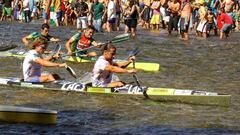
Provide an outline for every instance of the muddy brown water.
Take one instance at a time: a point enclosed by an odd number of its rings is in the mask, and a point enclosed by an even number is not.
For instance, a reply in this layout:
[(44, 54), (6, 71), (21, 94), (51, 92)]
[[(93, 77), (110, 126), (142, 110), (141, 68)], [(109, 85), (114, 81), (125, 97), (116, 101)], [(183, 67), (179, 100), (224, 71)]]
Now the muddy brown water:
[[(240, 59), (239, 33), (234, 33), (226, 40), (219, 41), (217, 37), (213, 37), (206, 41), (197, 39), (192, 31), (190, 41), (185, 42), (178, 40), (176, 33), (169, 37), (164, 30), (160, 32), (152, 31), (139, 30), (137, 38), (133, 40), (116, 45), (118, 50), (117, 55), (118, 58), (126, 58), (128, 52), (136, 47), (140, 47), (141, 51), (137, 58), (141, 60), (160, 63), (161, 67), (160, 72), (145, 72), (139, 71), (138, 76), (142, 85), (157, 87), (162, 87), (205, 90), (214, 92), (232, 94), (231, 104), (229, 107), (207, 106), (184, 104), (177, 103), (157, 102), (152, 101), (141, 98), (127, 98), (115, 96), (90, 95), (84, 95), (74, 92), (63, 92), (5, 87), (0, 86), (0, 105), (11, 105), (52, 109), (58, 111), (58, 120), (56, 125), (48, 126), (40, 125), (22, 124), (0, 123), (0, 134), (103, 134), (201, 134), (239, 134), (240, 122)], [(40, 23), (21, 24), (0, 22), (0, 38), (1, 46), (16, 44), (22, 46), (20, 39), (31, 32), (40, 31)], [(0, 57), (0, 77), (21, 77), (21, 64), (22, 60), (15, 58), (6, 58)], [(61, 27), (59, 28), (51, 28), (50, 35), (58, 36), (62, 39), (60, 43), (63, 47), (68, 38), (77, 31), (71, 27)], [(73, 63), (67, 63), (76, 70), (78, 76), (91, 71), (93, 64)], [(115, 32), (113, 33), (96, 33), (95, 39), (103, 42), (121, 33)], [(70, 80), (74, 80), (64, 69), (48, 68), (44, 68), (45, 71), (56, 72), (61, 75)], [(133, 81), (132, 76), (124, 74), (119, 76), (122, 80), (129, 82)], [(51, 44), (49, 48), (54, 48)]]

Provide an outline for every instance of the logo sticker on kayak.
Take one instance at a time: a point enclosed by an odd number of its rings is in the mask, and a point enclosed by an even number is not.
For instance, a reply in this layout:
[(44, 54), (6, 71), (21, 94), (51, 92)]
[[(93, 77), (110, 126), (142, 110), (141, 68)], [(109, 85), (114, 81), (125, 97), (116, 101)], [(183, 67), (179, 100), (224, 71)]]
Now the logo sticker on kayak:
[(85, 87), (83, 84), (79, 83), (74, 83), (68, 82), (70, 83), (64, 83), (61, 88), (61, 90), (78, 91), (84, 91)]
[(118, 87), (114, 88), (114, 92), (122, 93), (135, 94), (143, 94), (144, 89), (148, 88), (144, 86), (141, 86), (141, 89), (139, 86), (133, 85), (124, 85), (126, 86)]

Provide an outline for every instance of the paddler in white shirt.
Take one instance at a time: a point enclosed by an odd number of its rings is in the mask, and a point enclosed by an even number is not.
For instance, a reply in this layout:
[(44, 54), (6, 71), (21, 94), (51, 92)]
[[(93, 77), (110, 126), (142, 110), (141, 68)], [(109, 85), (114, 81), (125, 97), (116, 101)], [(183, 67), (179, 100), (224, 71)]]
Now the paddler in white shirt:
[(43, 38), (38, 38), (33, 41), (32, 45), (34, 49), (28, 51), (23, 63), (23, 69), (24, 81), (28, 82), (37, 83), (46, 82), (50, 82), (60, 78), (57, 74), (41, 74), (41, 68), (42, 66), (49, 67), (65, 67), (68, 65), (65, 63), (59, 63), (51, 62), (52, 59), (58, 57), (58, 54), (55, 55), (50, 57), (44, 58), (43, 59), (42, 55), (46, 49), (47, 45), (47, 41)]
[(128, 58), (128, 61), (119, 63), (114, 62), (113, 60), (116, 53), (116, 49), (114, 45), (109, 44), (103, 47), (103, 55), (99, 57), (95, 64), (93, 69), (92, 84), (95, 87), (120, 87), (124, 85), (125, 85), (125, 83), (121, 81), (119, 81), (113, 82), (112, 79), (113, 73), (134, 73), (138, 72), (134, 69), (128, 70), (123, 68), (125, 68), (126, 67), (135, 60), (135, 56), (132, 56)]

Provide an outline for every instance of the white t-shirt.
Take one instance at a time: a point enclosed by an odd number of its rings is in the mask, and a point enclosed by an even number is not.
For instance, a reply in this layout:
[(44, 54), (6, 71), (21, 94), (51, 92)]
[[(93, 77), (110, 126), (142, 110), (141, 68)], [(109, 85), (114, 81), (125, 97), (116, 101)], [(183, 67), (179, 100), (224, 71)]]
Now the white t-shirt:
[(23, 0), (23, 10), (25, 11), (29, 10), (29, 0)]
[[(110, 16), (110, 17), (110, 19), (115, 18), (116, 18), (116, 6), (114, 2), (110, 0), (108, 4), (108, 13), (107, 11), (108, 17)], [(113, 10), (113, 12), (111, 16), (110, 15), (110, 14)], [(111, 12), (111, 10), (112, 10), (112, 11)]]
[(41, 65), (33, 61), (36, 60), (38, 58), (42, 58), (41, 54), (38, 54), (35, 50), (32, 50), (28, 51), (28, 52), (24, 60), (23, 65), (23, 70), (24, 80), (28, 80), (29, 77), (40, 77), (41, 75)]
[(111, 84), (112, 78), (113, 73), (108, 71), (104, 70), (106, 66), (110, 65), (110, 63), (106, 60), (105, 59), (103, 56), (100, 56), (96, 62), (94, 66), (93, 70), (92, 85), (94, 86), (103, 87), (107, 87), (107, 86), (110, 82)]

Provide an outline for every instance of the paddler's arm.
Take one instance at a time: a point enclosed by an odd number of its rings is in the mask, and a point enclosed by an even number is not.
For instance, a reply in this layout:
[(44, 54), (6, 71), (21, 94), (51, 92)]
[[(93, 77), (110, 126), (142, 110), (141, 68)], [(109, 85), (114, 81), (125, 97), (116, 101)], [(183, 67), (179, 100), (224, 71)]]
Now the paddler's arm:
[(22, 42), (25, 43), (23, 44), (27, 46), (29, 44), (29, 40), (28, 42), (29, 39), (28, 36), (26, 36), (22, 38)]
[(47, 61), (51, 61), (55, 59), (58, 59), (59, 57), (59, 53), (56, 54), (52, 55), (54, 56), (47, 57), (42, 58)]
[(65, 46), (67, 50), (68, 55), (72, 55), (72, 51), (71, 46), (74, 42), (75, 40), (72, 38), (71, 38), (66, 42)]
[(48, 67), (65, 67), (68, 65), (65, 63), (57, 63), (42, 59), (43, 58), (38, 58), (33, 61), (43, 66)]
[(135, 60), (135, 56), (130, 56), (132, 57), (129, 57), (127, 61), (123, 62), (116, 62), (112, 64), (116, 66), (117, 66), (121, 68), (125, 68), (130, 64), (134, 61), (132, 60)]
[(111, 65), (107, 65), (104, 69), (104, 70), (115, 73), (135, 73), (138, 71), (134, 69), (129, 70), (125, 69), (115, 66)]
[(99, 41), (99, 43), (95, 41), (94, 42), (93, 40), (92, 45), (97, 47), (100, 48), (103, 43), (100, 43)]

